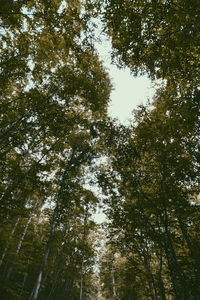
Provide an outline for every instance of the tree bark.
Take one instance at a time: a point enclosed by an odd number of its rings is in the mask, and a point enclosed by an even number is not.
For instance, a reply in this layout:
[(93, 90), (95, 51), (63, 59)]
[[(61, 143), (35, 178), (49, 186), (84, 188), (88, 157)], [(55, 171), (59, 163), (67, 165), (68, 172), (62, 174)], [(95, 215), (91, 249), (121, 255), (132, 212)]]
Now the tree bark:
[(37, 201), (30, 215), (29, 216), (28, 220), (25, 227), (20, 240), (17, 247), (16, 253), (19, 253), (20, 250), (26, 234), (30, 223), (31, 223), (33, 217), (36, 209), (37, 205), (38, 202)]
[(43, 277), (43, 275), (47, 262), (51, 248), (51, 246), (55, 229), (55, 224), (57, 212), (57, 209), (58, 205), (56, 205), (52, 218), (51, 223), (49, 237), (47, 243), (45, 252), (40, 268), (36, 282), (36, 283), (31, 294), (29, 298), (29, 300), (37, 300), (38, 298), (39, 293)]
[(0, 266), (1, 266), (6, 255), (9, 247), (9, 242), (13, 236), (20, 220), (21, 218), (21, 216), (19, 216), (16, 221), (12, 231), (11, 232), (10, 236), (9, 237), (7, 246), (5, 248), (0, 260)]

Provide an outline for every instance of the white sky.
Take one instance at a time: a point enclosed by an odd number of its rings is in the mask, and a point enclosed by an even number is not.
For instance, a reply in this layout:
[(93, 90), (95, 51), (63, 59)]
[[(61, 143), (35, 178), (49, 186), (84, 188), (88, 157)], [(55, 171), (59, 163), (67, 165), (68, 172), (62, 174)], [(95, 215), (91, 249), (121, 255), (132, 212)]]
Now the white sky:
[[(153, 89), (151, 81), (146, 77), (148, 76), (143, 76), (136, 78), (130, 75), (130, 73), (128, 69), (125, 70), (119, 69), (115, 66), (114, 66), (107, 62), (105, 65), (110, 71), (109, 72), (112, 82), (114, 89), (111, 94), (111, 102), (108, 111), (110, 116), (114, 118), (118, 118), (120, 122), (124, 124), (124, 125), (128, 125), (130, 119), (132, 114), (131, 113), (140, 103), (145, 104), (148, 98), (151, 98), (153, 94)], [(98, 212), (93, 215), (95, 222), (99, 224), (106, 221), (106, 217), (100, 208)]]
[(152, 83), (146, 76), (136, 77), (138, 78), (133, 77), (128, 69), (119, 69), (114, 65), (111, 64), (110, 51), (111, 53), (111, 44), (109, 40), (104, 37), (102, 44), (96, 44), (97, 50), (98, 48), (99, 55), (104, 62), (104, 65), (107, 69), (110, 75), (114, 89), (111, 94), (111, 102), (108, 111), (110, 116), (114, 118), (118, 118), (120, 122), (124, 124), (128, 124), (128, 119), (130, 119), (132, 114), (133, 109), (136, 109), (137, 105), (141, 104), (145, 104), (148, 98), (152, 98), (154, 91)]
[[(110, 71), (109, 72), (114, 88), (111, 94), (111, 101), (108, 112), (110, 116), (114, 118), (118, 118), (121, 123), (128, 125), (129, 121), (131, 117), (131, 113), (140, 103), (145, 104), (148, 98), (151, 98), (153, 94), (153, 89), (151, 81), (145, 76), (140, 77), (136, 78), (130, 75), (130, 73), (128, 69), (125, 70), (119, 69), (115, 66), (114, 66), (107, 62), (105, 65)], [(101, 208), (97, 213), (93, 215), (95, 222), (99, 224), (106, 221), (106, 217)]]
[[(128, 125), (133, 110), (137, 108), (137, 105), (141, 104), (145, 104), (149, 98), (151, 99), (154, 93), (153, 85), (151, 81), (145, 76), (138, 77), (136, 78), (131, 75), (128, 68), (124, 69), (119, 69), (114, 65), (111, 64), (110, 51), (111, 53), (111, 43), (107, 40), (103, 39), (102, 44), (96, 44), (97, 50), (98, 48), (99, 55), (104, 62), (104, 66), (106, 67), (111, 79), (114, 88), (111, 94), (111, 101), (109, 107), (108, 112), (111, 117), (116, 118), (123, 124)], [(97, 213), (93, 215), (95, 222), (100, 223), (106, 221), (106, 217), (101, 208)]]
[(128, 123), (128, 119), (130, 119), (132, 114), (133, 109), (134, 109), (140, 104), (145, 104), (148, 98), (151, 98), (153, 94), (153, 89), (151, 81), (146, 77), (148, 76), (143, 76), (135, 78), (131, 75), (128, 69), (125, 70), (119, 69), (115, 66), (110, 66), (110, 74), (114, 87), (114, 89), (111, 94), (111, 101), (108, 112), (113, 117), (118, 118), (121, 123), (126, 124)]

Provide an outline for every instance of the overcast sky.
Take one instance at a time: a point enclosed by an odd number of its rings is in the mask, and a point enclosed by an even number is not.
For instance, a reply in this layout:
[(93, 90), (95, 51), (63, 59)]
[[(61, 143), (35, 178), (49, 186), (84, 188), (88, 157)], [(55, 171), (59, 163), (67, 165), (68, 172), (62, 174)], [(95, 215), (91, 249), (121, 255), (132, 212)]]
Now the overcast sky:
[[(153, 87), (151, 81), (145, 76), (138, 77), (136, 78), (131, 75), (129, 69), (119, 69), (115, 66), (111, 64), (110, 54), (111, 50), (110, 42), (105, 40), (101, 45), (97, 44), (97, 48), (100, 56), (103, 61), (104, 61), (104, 65), (109, 73), (114, 88), (111, 94), (111, 100), (108, 112), (110, 116), (114, 118), (118, 118), (121, 123), (128, 125), (130, 119), (132, 114), (133, 109), (136, 109), (138, 104), (145, 104), (149, 97), (151, 100), (153, 93)], [(101, 210), (94, 215), (95, 222), (100, 223), (104, 222), (106, 219), (104, 215)]]
[(128, 124), (128, 119), (130, 119), (132, 111), (140, 104), (145, 104), (148, 98), (151, 98), (153, 94), (153, 89), (151, 81), (145, 76), (138, 77), (136, 78), (131, 75), (128, 68), (124, 69), (119, 69), (114, 65), (111, 64), (110, 51), (111, 53), (111, 42), (103, 38), (102, 44), (96, 44), (99, 54), (101, 58), (104, 62), (104, 64), (108, 71), (110, 75), (114, 89), (111, 94), (111, 102), (108, 111), (111, 117), (117, 118), (124, 124)]
[(145, 104), (148, 98), (151, 98), (153, 93), (153, 89), (151, 81), (145, 76), (140, 77), (136, 78), (130, 75), (129, 69), (124, 70), (120, 70), (115, 66), (110, 66), (110, 74), (114, 87), (114, 89), (111, 94), (111, 101), (108, 112), (111, 116), (119, 119), (123, 124), (127, 124), (129, 119), (131, 118), (132, 111), (140, 104)]

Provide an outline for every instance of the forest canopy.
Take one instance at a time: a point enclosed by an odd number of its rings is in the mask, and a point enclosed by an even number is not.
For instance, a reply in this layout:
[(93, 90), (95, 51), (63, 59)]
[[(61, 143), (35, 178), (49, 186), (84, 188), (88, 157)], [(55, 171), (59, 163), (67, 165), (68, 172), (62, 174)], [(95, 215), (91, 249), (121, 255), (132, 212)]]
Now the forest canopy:
[[(90, 300), (161, 300), (200, 300), (200, 241), (199, 237), (200, 219), (199, 163), (200, 105), (200, 53), (199, 48), (200, 30), (200, 7), (197, 0), (136, 0), (37, 0), (9, 0), (0, 2), (0, 138), (1, 142), (0, 161), (0, 299), (5, 300)], [(107, 111), (112, 87), (108, 72), (96, 49), (96, 27), (98, 23), (112, 43), (112, 61), (120, 68), (128, 67), (133, 77), (146, 74), (153, 80), (160, 80), (161, 84), (147, 104), (138, 106), (128, 127), (118, 123), (109, 116)], [(108, 221), (100, 225), (96, 224), (93, 215), (102, 205)]]

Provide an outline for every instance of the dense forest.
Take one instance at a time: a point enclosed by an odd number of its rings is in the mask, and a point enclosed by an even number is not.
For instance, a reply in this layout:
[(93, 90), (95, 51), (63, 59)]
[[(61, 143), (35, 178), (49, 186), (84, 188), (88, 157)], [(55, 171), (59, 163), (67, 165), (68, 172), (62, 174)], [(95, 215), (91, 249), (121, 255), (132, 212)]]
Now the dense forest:
[[(0, 300), (173, 300), (200, 300), (200, 201), (199, 178), (200, 156), (199, 152), (200, 122), (200, 4), (198, 0), (7, 0), (0, 0), (0, 7), (0, 159)], [(107, 113), (112, 87), (109, 75), (96, 50), (98, 28), (112, 43), (112, 62), (120, 68), (129, 67), (132, 76), (148, 75), (151, 80), (159, 83), (154, 96), (146, 105), (140, 105), (135, 109), (130, 126), (125, 126), (112, 119)], [(93, 216), (101, 205), (107, 217), (106, 223), (97, 225)]]

